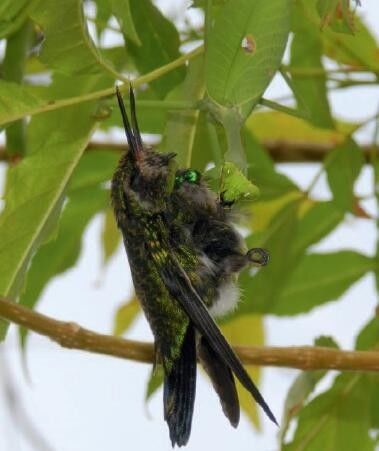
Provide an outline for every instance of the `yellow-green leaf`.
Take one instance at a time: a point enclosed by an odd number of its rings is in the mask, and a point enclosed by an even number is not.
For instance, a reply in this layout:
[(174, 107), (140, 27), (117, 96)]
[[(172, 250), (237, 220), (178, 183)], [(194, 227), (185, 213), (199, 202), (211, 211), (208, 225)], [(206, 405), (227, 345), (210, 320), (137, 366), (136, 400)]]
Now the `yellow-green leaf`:
[(135, 296), (128, 301), (120, 306), (117, 310), (114, 319), (113, 333), (116, 335), (121, 335), (127, 331), (133, 322), (136, 318), (140, 311), (140, 306), (139, 302)]
[(326, 144), (335, 145), (341, 143), (346, 139), (346, 135), (352, 132), (356, 128), (356, 124), (340, 123), (336, 124), (337, 130), (331, 130), (319, 128), (301, 119), (278, 112), (262, 112), (250, 116), (246, 123), (246, 127), (261, 141), (268, 140), (288, 140), (300, 142), (316, 142), (320, 144)]

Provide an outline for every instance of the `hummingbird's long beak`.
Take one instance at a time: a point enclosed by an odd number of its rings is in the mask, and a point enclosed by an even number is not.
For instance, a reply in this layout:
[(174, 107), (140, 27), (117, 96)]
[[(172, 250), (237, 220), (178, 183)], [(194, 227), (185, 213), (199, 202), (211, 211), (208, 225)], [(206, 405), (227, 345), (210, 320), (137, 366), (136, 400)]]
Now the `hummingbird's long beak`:
[(122, 96), (118, 86), (116, 86), (116, 93), (119, 106), (128, 143), (130, 149), (135, 157), (143, 150), (143, 146), (141, 137), (136, 116), (135, 99), (133, 89), (130, 84), (129, 93), (130, 99), (131, 121), (131, 126), (126, 112), (126, 111)]

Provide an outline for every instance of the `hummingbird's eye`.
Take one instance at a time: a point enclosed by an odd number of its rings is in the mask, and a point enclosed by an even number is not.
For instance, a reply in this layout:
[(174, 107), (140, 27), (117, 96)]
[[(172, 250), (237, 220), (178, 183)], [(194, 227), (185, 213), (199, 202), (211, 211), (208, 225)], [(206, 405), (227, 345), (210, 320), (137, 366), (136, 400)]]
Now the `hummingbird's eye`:
[(201, 176), (199, 172), (195, 170), (189, 169), (191, 170), (187, 170), (184, 174), (184, 180), (190, 183), (198, 183), (200, 179)]

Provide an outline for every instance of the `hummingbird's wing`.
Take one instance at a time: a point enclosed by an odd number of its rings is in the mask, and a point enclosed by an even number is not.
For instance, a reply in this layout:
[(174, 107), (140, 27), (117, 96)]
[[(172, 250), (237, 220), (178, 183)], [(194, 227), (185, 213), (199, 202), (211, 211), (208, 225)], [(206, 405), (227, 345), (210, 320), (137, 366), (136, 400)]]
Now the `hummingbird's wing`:
[[(177, 300), (197, 329), (207, 340), (209, 344), (218, 355), (223, 362), (230, 368), (241, 383), (251, 394), (255, 400), (262, 408), (269, 418), (276, 424), (278, 424), (274, 416), (266, 402), (246, 371), (238, 357), (230, 346), (213, 319), (209, 313), (207, 308), (203, 301), (193, 286), (187, 274), (182, 267), (173, 249), (166, 243), (165, 249), (171, 249), (163, 255), (155, 249), (151, 249), (152, 251), (151, 255), (166, 287), (171, 296)], [(164, 261), (162, 265), (162, 257)]]

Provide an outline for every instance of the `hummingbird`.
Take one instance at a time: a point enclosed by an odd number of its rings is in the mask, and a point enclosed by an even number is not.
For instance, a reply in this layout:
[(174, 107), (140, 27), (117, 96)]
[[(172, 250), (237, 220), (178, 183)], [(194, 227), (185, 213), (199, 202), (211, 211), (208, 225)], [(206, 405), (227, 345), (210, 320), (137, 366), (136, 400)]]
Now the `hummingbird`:
[(131, 85), (129, 90), (130, 108), (130, 122), (120, 91), (116, 87), (116, 93), (128, 144), (127, 150), (122, 156), (112, 179), (111, 195), (116, 221), (123, 237), (135, 290), (154, 336), (156, 362), (162, 365), (164, 374), (163, 389), (164, 418), (168, 425), (172, 447), (186, 445), (190, 436), (196, 389), (197, 359), (201, 361), (220, 399), (224, 413), (235, 428), (238, 424), (240, 411), (234, 376), (238, 379), (273, 422), (277, 422), (271, 410), (216, 324), (214, 317), (227, 311), (239, 300), (235, 280), (238, 272), (247, 265), (263, 266), (267, 263), (268, 255), (263, 249), (257, 248), (245, 251), (242, 239), (231, 224), (228, 215), (230, 204), (212, 192), (199, 172), (192, 169), (178, 169), (175, 159), (176, 153), (159, 153), (143, 144), (137, 121), (134, 92)]

